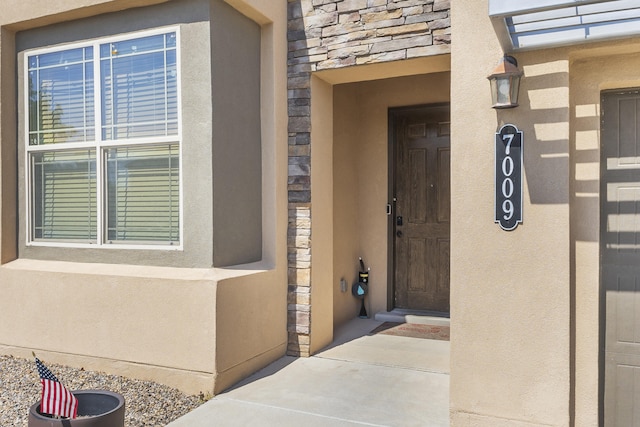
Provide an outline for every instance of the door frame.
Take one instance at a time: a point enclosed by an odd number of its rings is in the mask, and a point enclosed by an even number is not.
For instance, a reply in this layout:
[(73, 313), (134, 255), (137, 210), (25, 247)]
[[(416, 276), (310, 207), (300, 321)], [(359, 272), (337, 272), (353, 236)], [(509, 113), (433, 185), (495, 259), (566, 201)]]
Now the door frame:
[(450, 107), (450, 102), (443, 102), (441, 103), (423, 104), (419, 105), (398, 107), (392, 107), (388, 109), (388, 183), (387, 206), (387, 307), (387, 311), (392, 311), (395, 307), (395, 270), (396, 266), (395, 245), (394, 243), (396, 231), (396, 225), (394, 220), (396, 209), (394, 195), (395, 195), (396, 155), (396, 127), (398, 123), (398, 116), (411, 112), (423, 112), (427, 113), (430, 110), (445, 107)]

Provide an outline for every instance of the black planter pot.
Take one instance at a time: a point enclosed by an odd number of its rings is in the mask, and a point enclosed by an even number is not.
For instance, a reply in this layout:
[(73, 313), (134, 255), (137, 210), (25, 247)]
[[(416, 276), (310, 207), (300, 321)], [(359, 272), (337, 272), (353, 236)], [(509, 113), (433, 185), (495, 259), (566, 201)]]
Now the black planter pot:
[(40, 402), (30, 406), (28, 426), (31, 427), (124, 427), (125, 409), (125, 404), (124, 397), (120, 394), (104, 390), (81, 390), (72, 392), (78, 401), (78, 418), (74, 419), (56, 419), (40, 413)]

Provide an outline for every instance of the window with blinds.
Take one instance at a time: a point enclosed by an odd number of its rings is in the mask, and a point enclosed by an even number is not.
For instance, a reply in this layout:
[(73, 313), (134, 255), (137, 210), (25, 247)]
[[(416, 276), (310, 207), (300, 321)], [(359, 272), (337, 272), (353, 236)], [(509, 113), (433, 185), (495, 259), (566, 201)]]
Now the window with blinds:
[(179, 246), (181, 237), (180, 159), (177, 30), (134, 37), (120, 37), (65, 49), (31, 52), (27, 57), (27, 138), (30, 244), (151, 245)]

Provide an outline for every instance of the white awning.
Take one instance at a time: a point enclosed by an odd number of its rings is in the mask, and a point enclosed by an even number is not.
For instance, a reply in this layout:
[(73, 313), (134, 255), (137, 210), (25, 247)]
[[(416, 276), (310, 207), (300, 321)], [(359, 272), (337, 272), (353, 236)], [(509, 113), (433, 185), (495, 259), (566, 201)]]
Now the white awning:
[(608, 39), (640, 35), (640, 0), (529, 0), (525, 2), (510, 0), (489, 0), (489, 14), (505, 51), (540, 48)]

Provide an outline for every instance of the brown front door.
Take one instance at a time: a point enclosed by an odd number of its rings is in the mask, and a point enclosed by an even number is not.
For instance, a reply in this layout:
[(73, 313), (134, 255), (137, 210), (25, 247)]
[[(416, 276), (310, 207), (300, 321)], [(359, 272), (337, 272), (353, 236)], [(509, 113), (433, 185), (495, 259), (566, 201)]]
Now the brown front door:
[(399, 109), (390, 111), (393, 152), (393, 197), (396, 205), (392, 213), (394, 279), (394, 304), (396, 308), (449, 312), (450, 216), (450, 160), (449, 105), (409, 109)]
[(640, 422), (640, 137), (640, 89), (603, 93), (602, 103), (601, 158), (601, 226), (600, 243), (602, 303), (604, 310), (604, 427), (638, 426)]

